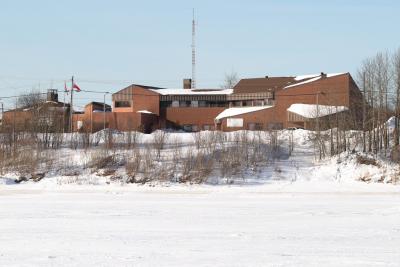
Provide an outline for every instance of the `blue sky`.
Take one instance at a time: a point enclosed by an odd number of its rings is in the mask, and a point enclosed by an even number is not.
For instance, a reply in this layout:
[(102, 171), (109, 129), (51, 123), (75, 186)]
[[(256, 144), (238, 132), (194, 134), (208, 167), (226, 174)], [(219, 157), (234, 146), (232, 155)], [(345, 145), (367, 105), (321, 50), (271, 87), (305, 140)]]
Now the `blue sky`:
[[(363, 59), (383, 50), (392, 51), (400, 46), (400, 36), (398, 26), (400, 22), (400, 1), (381, 0), (349, 1), (336, 0), (326, 1), (259, 1), (255, 0), (239, 1), (176, 1), (127, 1), (122, 0), (106, 1), (86, 1), (2, 0), (0, 11), (0, 97), (18, 94), (35, 88), (43, 91), (50, 86), (63, 89), (63, 82), (73, 74), (82, 89), (114, 92), (131, 83), (141, 83), (166, 87), (181, 87), (181, 79), (191, 75), (191, 26), (192, 8), (196, 9), (197, 27), (197, 75), (199, 87), (218, 87), (222, 82), (225, 73), (235, 71), (242, 77), (252, 77), (289, 75), (325, 72), (355, 72)], [(80, 93), (75, 100), (81, 106), (90, 101), (102, 99), (102, 95)], [(8, 106), (11, 100), (3, 100)]]

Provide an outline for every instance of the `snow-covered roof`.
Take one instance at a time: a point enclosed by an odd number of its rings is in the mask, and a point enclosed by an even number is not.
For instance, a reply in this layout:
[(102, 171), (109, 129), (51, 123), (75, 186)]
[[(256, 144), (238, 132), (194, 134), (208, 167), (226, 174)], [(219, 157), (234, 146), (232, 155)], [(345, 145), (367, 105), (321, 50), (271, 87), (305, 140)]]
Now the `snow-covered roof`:
[(319, 117), (322, 117), (333, 114), (348, 110), (349, 109), (345, 106), (334, 106), (326, 105), (306, 104), (293, 104), (286, 110), (288, 111), (299, 115), (303, 117), (311, 119)]
[(140, 110), (136, 112), (139, 113), (150, 114), (154, 114), (153, 113), (147, 110)]
[(216, 120), (219, 120), (225, 118), (239, 115), (248, 113), (262, 110), (267, 109), (273, 107), (271, 106), (259, 106), (255, 107), (237, 107), (225, 109), (224, 111), (217, 115), (218, 116), (214, 119)]
[(181, 88), (177, 89), (148, 89), (154, 92), (158, 93), (162, 95), (228, 95), (233, 93), (233, 89), (184, 89)]
[[(296, 76), (295, 79), (297, 81), (308, 79), (307, 80), (297, 83), (286, 86), (286, 87), (283, 88), (286, 89), (297, 86), (313, 82), (321, 79), (323, 75), (319, 74), (312, 74), (310, 75), (306, 75)], [(342, 75), (346, 73), (332, 73), (330, 74), (326, 74), (326, 78)]]
[(299, 75), (294, 78), (294, 80), (298, 81), (306, 79), (310, 79), (321, 75), (319, 74), (311, 74), (307, 75)]

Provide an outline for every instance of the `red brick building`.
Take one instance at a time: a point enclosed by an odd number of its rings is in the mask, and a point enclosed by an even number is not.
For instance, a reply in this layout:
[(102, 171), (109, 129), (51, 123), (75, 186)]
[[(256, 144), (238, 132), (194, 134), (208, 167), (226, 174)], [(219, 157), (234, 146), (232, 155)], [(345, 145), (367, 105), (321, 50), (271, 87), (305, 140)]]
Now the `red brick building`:
[[(126, 131), (141, 129), (148, 132), (158, 128), (176, 128), (191, 131), (219, 129), (225, 131), (229, 131), (241, 129), (280, 129), (290, 127), (303, 127), (308, 128), (316, 118), (326, 118), (338, 113), (345, 113), (358, 116), (363, 96), (349, 73), (327, 74), (322, 74), (292, 77), (268, 77), (242, 80), (232, 89), (190, 89), (186, 80), (183, 89), (167, 89), (134, 84), (113, 94), (112, 99), (112, 112), (95, 112), (91, 105), (86, 106), (84, 114), (74, 114), (74, 130), (89, 131), (96, 131), (105, 127)], [(354, 127), (358, 127), (355, 122)]]
[(46, 132), (57, 132), (68, 131), (69, 120), (70, 104), (58, 101), (58, 93), (56, 89), (49, 89), (44, 97), (40, 96), (36, 99), (27, 105), (24, 105), (18, 108), (10, 110), (4, 112), (2, 120), (1, 129), (3, 131), (23, 131)]

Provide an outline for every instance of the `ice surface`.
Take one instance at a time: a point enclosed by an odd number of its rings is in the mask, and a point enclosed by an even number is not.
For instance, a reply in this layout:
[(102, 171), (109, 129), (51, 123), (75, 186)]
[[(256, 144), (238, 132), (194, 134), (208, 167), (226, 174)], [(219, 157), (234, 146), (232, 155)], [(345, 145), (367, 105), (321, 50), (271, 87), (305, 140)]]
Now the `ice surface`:
[[(308, 187), (314, 188), (312, 183), (297, 183), (294, 187), (289, 184), (276, 185), (270, 188), (262, 187), (203, 186), (160, 188), (138, 187), (110, 187), (84, 188), (66, 187), (56, 190), (10, 188), (0, 191), (0, 223), (0, 266), (7, 266), (361, 266), (398, 266), (400, 255), (398, 249), (400, 245), (400, 199), (398, 194), (370, 191), (347, 191), (331, 192), (319, 191), (311, 193)], [(328, 183), (320, 188), (336, 188), (340, 188), (334, 183)]]

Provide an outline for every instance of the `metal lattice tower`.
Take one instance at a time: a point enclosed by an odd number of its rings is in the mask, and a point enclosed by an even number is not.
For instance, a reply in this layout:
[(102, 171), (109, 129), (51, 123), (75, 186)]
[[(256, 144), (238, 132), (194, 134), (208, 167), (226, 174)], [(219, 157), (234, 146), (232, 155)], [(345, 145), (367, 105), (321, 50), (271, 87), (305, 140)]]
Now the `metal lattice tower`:
[(191, 88), (195, 89), (196, 87), (196, 60), (195, 41), (195, 34), (196, 26), (194, 9), (193, 8), (193, 12), (192, 29), (192, 77)]

